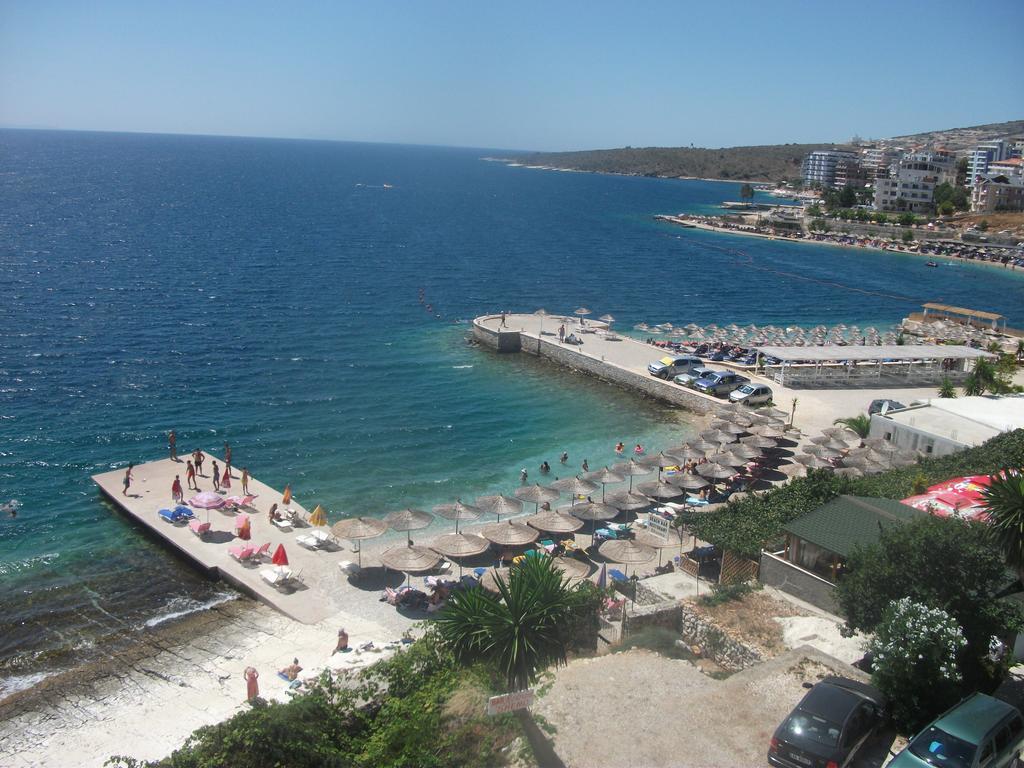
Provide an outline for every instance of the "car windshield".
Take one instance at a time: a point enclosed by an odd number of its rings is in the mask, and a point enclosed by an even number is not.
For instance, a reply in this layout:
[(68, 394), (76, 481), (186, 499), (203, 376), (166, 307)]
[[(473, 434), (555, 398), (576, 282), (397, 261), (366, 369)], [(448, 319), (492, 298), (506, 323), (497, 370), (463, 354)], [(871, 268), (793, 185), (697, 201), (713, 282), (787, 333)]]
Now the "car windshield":
[(804, 712), (795, 712), (786, 723), (786, 730), (792, 736), (804, 741), (808, 741), (830, 747), (837, 746), (841, 730), (840, 726), (821, 717)]
[(754, 388), (749, 385), (743, 385), (737, 390), (743, 394), (751, 394), (754, 392)]
[(976, 746), (951, 735), (932, 725), (916, 737), (909, 746), (910, 753), (932, 765), (950, 768), (970, 768), (973, 762)]

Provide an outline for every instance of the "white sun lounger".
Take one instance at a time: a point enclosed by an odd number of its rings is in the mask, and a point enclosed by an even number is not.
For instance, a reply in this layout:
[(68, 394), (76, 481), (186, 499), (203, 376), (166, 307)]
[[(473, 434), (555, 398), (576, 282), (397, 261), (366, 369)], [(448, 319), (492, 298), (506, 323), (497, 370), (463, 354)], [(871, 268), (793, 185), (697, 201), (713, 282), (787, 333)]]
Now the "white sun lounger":
[(293, 523), (289, 520), (275, 520), (274, 525), (283, 531), (289, 531), (293, 530)]
[(260, 576), (271, 585), (278, 586), (285, 583), (293, 577), (293, 572), (287, 566), (274, 566), (260, 569)]
[(311, 550), (315, 550), (319, 548), (321, 543), (318, 538), (310, 534), (300, 534), (295, 537), (295, 542), (304, 547)]

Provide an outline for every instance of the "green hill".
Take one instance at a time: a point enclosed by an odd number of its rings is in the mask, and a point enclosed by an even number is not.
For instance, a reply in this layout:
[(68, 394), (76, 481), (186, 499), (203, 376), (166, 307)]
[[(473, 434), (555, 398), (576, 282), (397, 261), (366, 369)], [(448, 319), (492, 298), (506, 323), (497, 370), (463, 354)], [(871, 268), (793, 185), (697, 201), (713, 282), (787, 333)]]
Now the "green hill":
[[(800, 179), (801, 161), (810, 152), (821, 149), (850, 148), (844, 145), (822, 143), (749, 146), (721, 148), (666, 148), (660, 147), (612, 149), (572, 152), (522, 154), (506, 159), (525, 164), (586, 171), (673, 178), (702, 178), (777, 182)], [(943, 130), (898, 137), (886, 141), (892, 144), (907, 145), (941, 145), (954, 150), (962, 150), (984, 140), (1024, 134), (1024, 120), (1001, 123)]]
[(802, 159), (811, 151), (836, 147), (831, 144), (786, 144), (713, 149), (701, 148), (630, 148), (558, 153), (536, 153), (515, 157), (514, 161), (529, 165), (537, 165), (586, 171), (673, 178), (704, 178), (770, 181), (776, 182), (799, 178)]

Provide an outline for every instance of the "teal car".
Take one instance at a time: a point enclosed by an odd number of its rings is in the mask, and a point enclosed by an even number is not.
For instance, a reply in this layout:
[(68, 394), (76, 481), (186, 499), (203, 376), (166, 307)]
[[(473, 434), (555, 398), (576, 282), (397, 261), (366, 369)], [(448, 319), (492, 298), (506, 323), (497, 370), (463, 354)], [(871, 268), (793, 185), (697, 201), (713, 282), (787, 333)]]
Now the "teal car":
[(936, 766), (947, 768), (1005, 768), (1013, 764), (1024, 742), (1024, 720), (1016, 707), (981, 693), (975, 693), (943, 714), (917, 734), (903, 750), (889, 764), (888, 768), (906, 768)]

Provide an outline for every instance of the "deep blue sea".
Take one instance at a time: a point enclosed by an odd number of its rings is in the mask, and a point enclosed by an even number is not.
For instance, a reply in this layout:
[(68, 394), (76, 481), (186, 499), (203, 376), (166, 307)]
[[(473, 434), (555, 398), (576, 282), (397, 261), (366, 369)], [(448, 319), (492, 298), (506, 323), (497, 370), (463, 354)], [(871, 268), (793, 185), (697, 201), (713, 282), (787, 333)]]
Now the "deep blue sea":
[(217, 599), (226, 589), (201, 578), (116, 515), (89, 480), (98, 471), (164, 456), (167, 430), (176, 429), (180, 451), (232, 444), (236, 463), (278, 488), (289, 482), (303, 504), (322, 503), (332, 514), (372, 515), (512, 489), (520, 467), (532, 468), (564, 451), (595, 466), (613, 461), (615, 441), (666, 445), (686, 432), (677, 414), (616, 389), (519, 356), (497, 356), (467, 344), (467, 319), (498, 310), (569, 312), (582, 304), (621, 323), (892, 324), (927, 300), (999, 311), (1024, 325), (1024, 276), (972, 265), (926, 270), (919, 258), (743, 238), (681, 229), (652, 221), (654, 213), (713, 211), (718, 203), (737, 198), (739, 185), (541, 171), (482, 161), (492, 150), (229, 138), (0, 130), (0, 500), (17, 497), (24, 505), (17, 519), (0, 519), (0, 686), (14, 689), (173, 615)]

